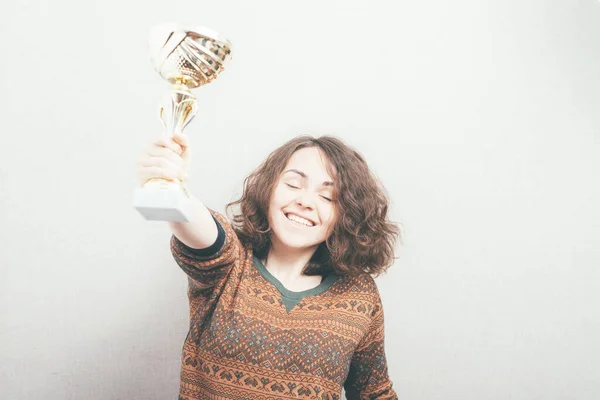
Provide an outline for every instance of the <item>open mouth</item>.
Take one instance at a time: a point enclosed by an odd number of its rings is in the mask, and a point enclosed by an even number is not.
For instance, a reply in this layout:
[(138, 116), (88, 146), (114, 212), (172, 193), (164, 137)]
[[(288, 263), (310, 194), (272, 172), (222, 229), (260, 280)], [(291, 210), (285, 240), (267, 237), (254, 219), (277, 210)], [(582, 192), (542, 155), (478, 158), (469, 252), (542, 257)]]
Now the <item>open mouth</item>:
[(293, 214), (289, 213), (285, 214), (285, 215), (287, 219), (296, 225), (304, 227), (314, 227), (315, 225), (314, 223), (310, 221)]

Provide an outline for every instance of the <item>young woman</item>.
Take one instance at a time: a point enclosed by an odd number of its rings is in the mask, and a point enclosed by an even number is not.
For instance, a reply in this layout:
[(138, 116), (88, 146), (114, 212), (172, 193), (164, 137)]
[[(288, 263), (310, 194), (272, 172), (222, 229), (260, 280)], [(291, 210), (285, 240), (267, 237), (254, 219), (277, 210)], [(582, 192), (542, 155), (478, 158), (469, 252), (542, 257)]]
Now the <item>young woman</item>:
[[(378, 275), (393, 264), (395, 244), (400, 235), (399, 227), (388, 220), (388, 201), (383, 188), (371, 172), (362, 156), (335, 137), (298, 136), (278, 148), (245, 180), (242, 197), (225, 208), (233, 214), (230, 220), (193, 197), (195, 213), (190, 223), (169, 223), (172, 233), (171, 250), (176, 262), (187, 275), (189, 284), (190, 328), (183, 347), (179, 399), (340, 399), (344, 387), (347, 399), (398, 399), (397, 394), (389, 377), (384, 346), (384, 317), (381, 299), (372, 274)], [(141, 158), (139, 172), (140, 183), (157, 176), (172, 179), (186, 177), (191, 158), (189, 143), (185, 136), (178, 135), (154, 142)]]

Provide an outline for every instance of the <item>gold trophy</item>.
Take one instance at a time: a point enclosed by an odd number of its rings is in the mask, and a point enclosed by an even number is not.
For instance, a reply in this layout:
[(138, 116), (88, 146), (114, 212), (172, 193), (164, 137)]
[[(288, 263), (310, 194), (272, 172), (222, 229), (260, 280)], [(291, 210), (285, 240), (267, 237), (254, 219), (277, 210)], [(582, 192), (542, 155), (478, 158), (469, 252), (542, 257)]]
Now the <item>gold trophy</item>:
[[(152, 63), (159, 75), (171, 84), (170, 90), (160, 106), (159, 115), (167, 134), (181, 133), (196, 115), (197, 109), (197, 100), (190, 90), (212, 82), (223, 71), (224, 65), (231, 57), (231, 43), (214, 32), (203, 27), (186, 28), (174, 23), (165, 23), (153, 27), (150, 31), (148, 43)], [(133, 205), (146, 220), (185, 222), (190, 221), (190, 202), (185, 183), (178, 179), (173, 181), (161, 178), (152, 178), (135, 190)]]

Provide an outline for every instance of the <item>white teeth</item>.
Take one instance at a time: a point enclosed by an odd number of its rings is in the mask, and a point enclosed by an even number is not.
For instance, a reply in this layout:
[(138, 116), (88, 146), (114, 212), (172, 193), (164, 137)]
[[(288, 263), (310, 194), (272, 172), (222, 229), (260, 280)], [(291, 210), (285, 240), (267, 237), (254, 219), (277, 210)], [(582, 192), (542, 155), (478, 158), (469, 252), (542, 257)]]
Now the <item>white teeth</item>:
[(312, 227), (313, 225), (311, 222), (305, 219), (292, 214), (287, 214), (286, 217), (291, 220), (298, 223), (302, 224), (309, 227)]

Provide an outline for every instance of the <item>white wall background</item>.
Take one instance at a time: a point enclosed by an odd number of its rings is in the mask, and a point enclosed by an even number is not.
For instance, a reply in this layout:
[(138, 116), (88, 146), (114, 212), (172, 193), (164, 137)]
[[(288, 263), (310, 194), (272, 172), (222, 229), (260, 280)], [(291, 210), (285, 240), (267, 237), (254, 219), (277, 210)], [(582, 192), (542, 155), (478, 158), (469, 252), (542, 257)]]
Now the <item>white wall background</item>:
[(442, 400), (595, 400), (600, 398), (600, 115), (600, 3), (594, 0), (316, 1), (74, 1), (11, 0), (0, 5), (0, 398), (8, 399), (175, 399), (178, 391), (180, 353), (188, 323), (185, 276), (172, 260), (168, 246), (169, 230), (164, 224), (147, 222), (131, 207), (136, 160), (142, 147), (161, 132), (156, 105), (168, 87), (150, 67), (145, 35), (153, 24), (168, 20), (209, 26), (234, 43), (234, 57), (227, 71), (214, 83), (197, 91), (202, 110), (188, 128), (195, 150), (191, 188), (207, 205), (220, 210), (240, 193), (243, 178), (273, 149), (297, 134), (335, 134), (364, 154), (392, 197), (392, 217), (405, 225), (405, 244), (394, 267), (377, 280), (386, 310), (386, 345), (390, 374), (403, 400)]

